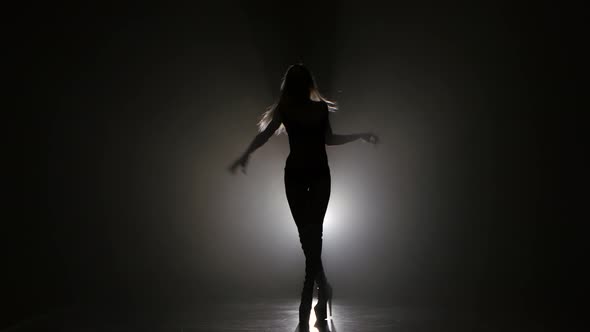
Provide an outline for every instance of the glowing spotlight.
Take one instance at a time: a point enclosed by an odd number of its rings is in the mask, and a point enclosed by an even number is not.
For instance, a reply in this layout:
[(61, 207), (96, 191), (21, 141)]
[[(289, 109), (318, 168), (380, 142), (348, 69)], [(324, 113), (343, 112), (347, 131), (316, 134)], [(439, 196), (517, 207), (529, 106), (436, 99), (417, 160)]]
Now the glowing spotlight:
[(333, 192), (324, 218), (324, 233), (336, 239), (341, 239), (346, 237), (349, 232), (350, 234), (352, 224), (348, 222), (356, 216), (355, 210), (358, 207), (343, 193), (339, 193)]

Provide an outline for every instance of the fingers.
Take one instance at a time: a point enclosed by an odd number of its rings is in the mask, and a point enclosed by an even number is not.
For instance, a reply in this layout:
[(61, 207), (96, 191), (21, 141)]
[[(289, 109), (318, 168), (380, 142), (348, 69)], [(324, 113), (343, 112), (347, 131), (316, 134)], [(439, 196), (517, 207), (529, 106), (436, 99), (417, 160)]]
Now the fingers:
[(246, 168), (248, 161), (246, 160), (242, 162), (241, 165), (242, 170), (243, 174), (246, 174)]
[(228, 168), (228, 171), (232, 173), (233, 174), (235, 174), (237, 167), (241, 164), (237, 161), (233, 162)]
[(231, 165), (227, 168), (230, 173), (235, 174), (235, 166), (233, 165)]
[(367, 142), (370, 143), (375, 144), (379, 143), (379, 137), (376, 135), (372, 133), (367, 133), (365, 138), (363, 139)]
[(377, 135), (373, 134), (372, 133), (371, 139), (372, 137), (372, 143), (376, 145), (380, 143), (379, 137)]
[(228, 171), (233, 174), (235, 174), (238, 167), (240, 167), (243, 174), (246, 174), (246, 165), (247, 163), (241, 160), (238, 160), (233, 163), (228, 167)]

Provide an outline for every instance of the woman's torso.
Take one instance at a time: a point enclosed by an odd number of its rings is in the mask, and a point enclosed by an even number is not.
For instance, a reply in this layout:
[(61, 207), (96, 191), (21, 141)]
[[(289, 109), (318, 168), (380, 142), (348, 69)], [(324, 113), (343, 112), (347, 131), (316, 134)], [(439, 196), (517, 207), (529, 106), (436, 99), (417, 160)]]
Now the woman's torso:
[(285, 169), (296, 170), (326, 170), (329, 168), (325, 146), (325, 138), (326, 128), (328, 124), (328, 110), (325, 102), (316, 102), (311, 101), (300, 103), (282, 103), (277, 109), (280, 113), (283, 124), (287, 132), (289, 141), (290, 152), (286, 162)]

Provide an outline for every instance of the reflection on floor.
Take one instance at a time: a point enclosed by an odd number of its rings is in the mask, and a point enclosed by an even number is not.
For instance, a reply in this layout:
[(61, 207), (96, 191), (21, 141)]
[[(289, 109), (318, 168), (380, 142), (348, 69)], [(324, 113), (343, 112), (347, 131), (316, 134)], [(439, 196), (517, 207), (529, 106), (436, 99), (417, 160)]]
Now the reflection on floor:
[[(298, 316), (298, 302), (294, 300), (271, 300), (267, 301), (243, 301), (239, 303), (223, 303), (191, 308), (162, 310), (158, 309), (126, 310), (107, 308), (88, 310), (69, 310), (41, 316), (14, 326), (6, 331), (53, 331), (76, 332), (80, 331), (97, 332), (127, 331), (176, 332), (215, 332), (219, 331), (238, 332), (293, 332), (297, 324)], [(486, 317), (454, 311), (370, 305), (361, 305), (349, 302), (335, 301), (333, 307), (333, 321), (336, 332), (374, 332), (378, 331), (389, 332), (445, 332), (480, 331), (484, 332), (499, 331), (545, 331), (543, 324), (533, 320), (507, 319), (493, 315)], [(311, 327), (316, 318), (312, 317)]]

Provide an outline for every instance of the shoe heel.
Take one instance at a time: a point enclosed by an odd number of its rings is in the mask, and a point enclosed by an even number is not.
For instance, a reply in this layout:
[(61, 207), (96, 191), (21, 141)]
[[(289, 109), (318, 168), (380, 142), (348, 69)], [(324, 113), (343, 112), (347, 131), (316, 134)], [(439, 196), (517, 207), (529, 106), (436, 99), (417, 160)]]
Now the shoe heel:
[(318, 302), (314, 308), (313, 308), (317, 318), (319, 322), (320, 321), (325, 321), (332, 313), (332, 288), (328, 285), (325, 290), (325, 302)]
[(332, 316), (332, 304), (333, 290), (331, 286), (328, 286), (327, 299), (327, 307), (328, 309), (327, 316), (330, 317)]

